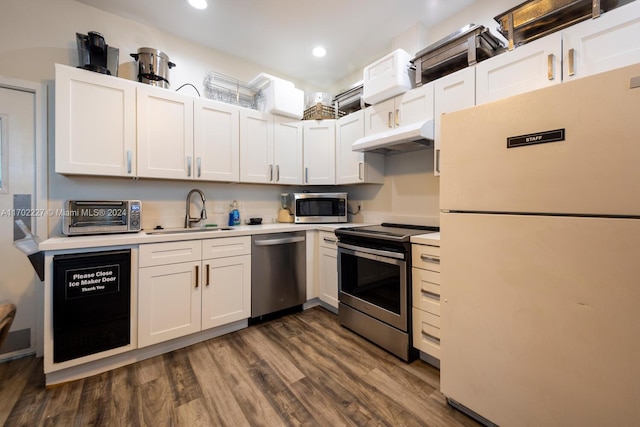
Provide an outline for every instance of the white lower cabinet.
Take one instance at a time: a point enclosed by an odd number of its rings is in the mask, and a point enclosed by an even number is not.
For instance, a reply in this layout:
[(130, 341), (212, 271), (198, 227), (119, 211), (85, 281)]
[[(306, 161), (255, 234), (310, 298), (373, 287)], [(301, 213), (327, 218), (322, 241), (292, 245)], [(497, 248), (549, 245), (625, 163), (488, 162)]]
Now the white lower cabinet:
[(423, 352), (439, 361), (440, 355), (440, 247), (436, 246), (417, 244), (412, 244), (412, 312), (413, 346)]
[(140, 245), (139, 255), (138, 332), (138, 347), (143, 347), (180, 337), (206, 329), (250, 317), (250, 236), (214, 239), (159, 243)]
[(319, 233), (319, 272), (318, 277), (320, 292), (320, 300), (337, 310), (338, 308), (338, 282), (337, 259), (337, 239), (334, 233), (321, 231)]

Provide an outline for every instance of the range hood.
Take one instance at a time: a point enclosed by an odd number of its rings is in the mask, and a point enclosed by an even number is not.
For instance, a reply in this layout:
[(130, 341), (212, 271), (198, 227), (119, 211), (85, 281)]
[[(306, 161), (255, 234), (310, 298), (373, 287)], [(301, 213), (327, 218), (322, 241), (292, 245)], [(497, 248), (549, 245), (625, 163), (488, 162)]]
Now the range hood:
[(434, 120), (426, 120), (375, 134), (366, 136), (355, 141), (352, 147), (352, 151), (367, 152), (378, 152), (386, 154), (397, 152), (411, 151), (433, 147), (434, 133)]

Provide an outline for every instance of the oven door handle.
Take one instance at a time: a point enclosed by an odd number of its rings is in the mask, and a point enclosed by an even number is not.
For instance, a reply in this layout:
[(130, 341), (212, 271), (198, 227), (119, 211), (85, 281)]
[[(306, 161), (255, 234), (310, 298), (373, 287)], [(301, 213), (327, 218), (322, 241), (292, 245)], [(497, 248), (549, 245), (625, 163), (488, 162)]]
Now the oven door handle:
[(354, 255), (363, 256), (370, 255), (374, 255), (401, 260), (405, 260), (404, 254), (395, 252), (382, 250), (378, 249), (365, 248), (358, 246), (338, 242), (337, 244), (338, 248), (346, 249), (352, 251)]

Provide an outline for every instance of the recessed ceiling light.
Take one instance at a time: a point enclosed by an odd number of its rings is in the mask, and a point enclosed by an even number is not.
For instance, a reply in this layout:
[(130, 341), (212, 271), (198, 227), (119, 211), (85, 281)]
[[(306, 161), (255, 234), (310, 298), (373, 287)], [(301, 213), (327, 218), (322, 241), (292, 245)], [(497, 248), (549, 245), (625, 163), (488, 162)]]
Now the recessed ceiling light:
[(194, 8), (202, 10), (207, 8), (207, 1), (205, 0), (188, 0), (188, 3)]
[(325, 48), (321, 46), (317, 46), (312, 50), (312, 54), (317, 57), (324, 57), (326, 54), (327, 53)]

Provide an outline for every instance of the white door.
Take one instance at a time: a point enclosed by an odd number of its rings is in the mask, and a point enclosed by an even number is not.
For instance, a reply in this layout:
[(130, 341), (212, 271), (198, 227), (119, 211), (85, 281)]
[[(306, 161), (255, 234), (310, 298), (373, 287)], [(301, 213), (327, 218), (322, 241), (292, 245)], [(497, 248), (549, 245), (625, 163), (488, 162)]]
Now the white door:
[(566, 81), (622, 67), (640, 62), (640, 45), (637, 41), (640, 33), (640, 2), (631, 2), (631, 3), (605, 13), (596, 19), (590, 19), (568, 28), (562, 32), (563, 44), (563, 80)]
[(640, 418), (638, 374), (640, 320), (638, 279), (640, 275), (640, 219), (466, 214), (442, 213), (441, 218), (442, 241), (441, 348), (441, 392), (499, 425), (565, 426), (635, 425)]
[(311, 185), (335, 185), (335, 120), (315, 120), (313, 121), (304, 121), (303, 126), (304, 160), (304, 183)]
[(192, 179), (194, 175), (193, 140), (193, 119), (194, 105), (191, 97), (161, 88), (150, 86), (142, 85), (137, 88), (137, 113), (138, 173), (139, 177), (185, 179)]
[[(14, 220), (21, 219), (33, 233), (43, 239), (47, 238), (46, 223), (47, 219), (46, 202), (46, 174), (38, 175), (43, 167), (46, 172), (46, 160), (42, 153), (46, 148), (43, 138), (43, 125), (38, 121), (46, 119), (43, 109), (46, 104), (43, 98), (46, 91), (44, 87), (8, 79), (0, 79), (0, 237), (0, 303), (8, 302), (17, 305), (17, 313), (6, 341), (0, 351), (0, 360), (34, 352), (43, 330), (38, 326), (42, 320), (42, 286), (26, 255), (14, 247), (13, 240), (25, 238), (23, 234), (16, 230)], [(41, 349), (41, 341), (37, 345)]]
[(274, 175), (273, 152), (273, 116), (267, 113), (246, 109), (240, 111), (240, 182), (267, 183), (273, 182)]
[(274, 160), (275, 168), (273, 181), (279, 184), (302, 184), (303, 154), (303, 141), (302, 122), (278, 116), (274, 116)]

